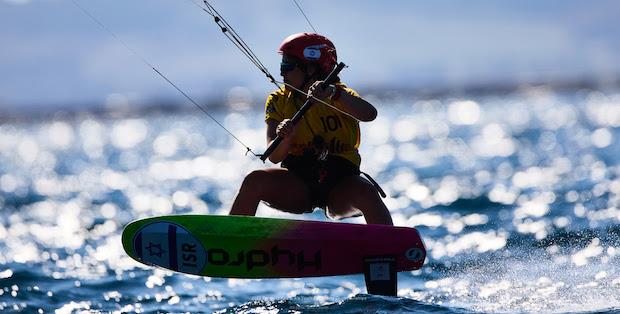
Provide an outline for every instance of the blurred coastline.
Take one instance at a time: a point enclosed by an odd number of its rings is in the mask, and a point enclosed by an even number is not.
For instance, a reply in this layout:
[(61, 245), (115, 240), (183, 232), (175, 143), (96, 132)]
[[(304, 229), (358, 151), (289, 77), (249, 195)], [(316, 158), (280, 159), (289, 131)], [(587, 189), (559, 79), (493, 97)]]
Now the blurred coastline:
[[(113, 118), (127, 118), (144, 116), (154, 114), (163, 114), (192, 112), (198, 109), (180, 94), (176, 97), (144, 99), (136, 98), (132, 99), (131, 95), (113, 94), (100, 102), (51, 104), (24, 106), (0, 105), (0, 123), (13, 122), (28, 122), (46, 120), (58, 120), (73, 119), (82, 116), (97, 116)], [(546, 88), (558, 92), (586, 90), (593, 91), (614, 91), (620, 89), (620, 78), (615, 80), (590, 79), (522, 82), (504, 82), (482, 83), (458, 86), (422, 86), (409, 88), (363, 87), (357, 90), (364, 96), (389, 102), (397, 100), (408, 100), (413, 101), (420, 100), (454, 98), (463, 98), (481, 96), (498, 96), (507, 95), (534, 88)], [(233, 111), (243, 111), (262, 108), (266, 95), (252, 94), (250, 90), (244, 87), (234, 86), (225, 95), (201, 96), (195, 98), (199, 105), (209, 111), (220, 112)]]

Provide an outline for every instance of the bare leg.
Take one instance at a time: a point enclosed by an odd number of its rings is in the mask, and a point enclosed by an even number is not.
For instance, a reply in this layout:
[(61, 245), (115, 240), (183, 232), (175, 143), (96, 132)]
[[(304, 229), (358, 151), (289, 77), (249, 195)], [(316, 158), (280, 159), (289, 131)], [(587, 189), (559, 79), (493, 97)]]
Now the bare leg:
[(349, 216), (357, 211), (361, 211), (368, 225), (373, 224), (394, 225), (393, 224), (389, 211), (381, 199), (373, 185), (365, 179), (359, 176), (345, 177), (331, 192), (328, 199), (328, 207), (330, 214), (343, 217)]
[(302, 213), (311, 211), (310, 195), (307, 187), (301, 179), (286, 169), (280, 168), (270, 168), (272, 169), (256, 170), (247, 175), (242, 184), (230, 211), (230, 215), (240, 215), (255, 216), (259, 201), (264, 201), (274, 208), (288, 212), (295, 213)]

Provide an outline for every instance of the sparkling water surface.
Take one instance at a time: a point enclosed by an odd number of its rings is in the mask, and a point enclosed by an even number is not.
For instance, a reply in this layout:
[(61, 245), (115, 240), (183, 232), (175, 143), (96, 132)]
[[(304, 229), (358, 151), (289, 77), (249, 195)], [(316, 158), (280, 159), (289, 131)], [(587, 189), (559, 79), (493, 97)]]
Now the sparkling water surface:
[[(397, 225), (418, 228), (428, 248), (428, 258), (422, 270), (400, 273), (398, 297), (367, 296), (362, 275), (301, 279), (249, 280), (195, 277), (147, 267), (130, 259), (123, 251), (120, 238), (123, 227), (134, 219), (167, 214), (226, 214), (246, 172), (265, 166), (200, 111), (115, 117), (79, 114), (74, 118), (24, 122), (6, 122), (0, 125), (0, 311), (5, 312), (43, 313), (100, 312), (213, 312), (228, 313), (295, 312), (540, 313), (591, 313), (620, 311), (620, 154), (620, 94), (617, 90), (597, 91), (590, 90), (560, 91), (540, 87), (525, 88), (507, 95), (481, 95), (420, 100), (406, 97), (380, 100), (366, 95), (379, 109), (379, 119), (362, 125), (362, 170), (373, 175), (388, 194), (386, 202)], [(214, 112), (214, 116), (257, 153), (265, 149), (261, 105), (255, 110)], [(280, 213), (261, 205), (258, 215), (324, 220), (322, 212), (297, 216)]]

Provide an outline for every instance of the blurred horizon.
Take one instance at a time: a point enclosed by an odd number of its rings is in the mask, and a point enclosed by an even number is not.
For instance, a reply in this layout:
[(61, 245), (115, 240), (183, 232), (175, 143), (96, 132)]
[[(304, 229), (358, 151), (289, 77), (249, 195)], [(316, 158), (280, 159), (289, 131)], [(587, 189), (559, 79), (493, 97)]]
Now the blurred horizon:
[[(355, 2), (299, 1), (302, 7), (317, 30), (335, 41), (340, 60), (349, 66), (342, 74), (343, 80), (353, 88), (375, 94), (426, 92), (445, 93), (473, 90), (509, 90), (530, 84), (549, 84), (553, 86), (618, 86), (620, 81), (620, 33), (615, 16), (620, 8), (620, 3), (613, 1), (582, 2), (578, 1), (524, 1), (517, 3), (497, 3), (489, 0), (460, 3), (438, 1), (433, 3), (394, 1), (388, 4), (375, 2)], [(104, 109), (124, 104), (141, 107), (162, 104), (171, 107), (185, 107), (188, 102), (130, 51), (135, 51), (200, 103), (229, 102), (263, 103), (265, 95), (275, 88), (221, 33), (210, 17), (197, 7), (198, 1), (103, 2), (76, 0), (121, 39), (114, 39), (70, 1), (0, 0), (0, 74), (0, 113), (77, 109)], [(277, 47), (283, 38), (292, 33), (310, 31), (310, 27), (292, 1), (210, 1), (249, 45), (274, 76), (279, 79)]]

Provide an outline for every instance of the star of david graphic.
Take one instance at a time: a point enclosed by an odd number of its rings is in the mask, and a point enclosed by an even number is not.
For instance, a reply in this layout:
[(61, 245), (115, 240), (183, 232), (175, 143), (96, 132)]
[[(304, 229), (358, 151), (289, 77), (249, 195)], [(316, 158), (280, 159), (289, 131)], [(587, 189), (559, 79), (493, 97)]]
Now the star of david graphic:
[(156, 244), (149, 241), (148, 247), (147, 245), (146, 248), (148, 251), (150, 256), (157, 256), (161, 258), (163, 253), (167, 252), (161, 248), (161, 243), (158, 243)]

